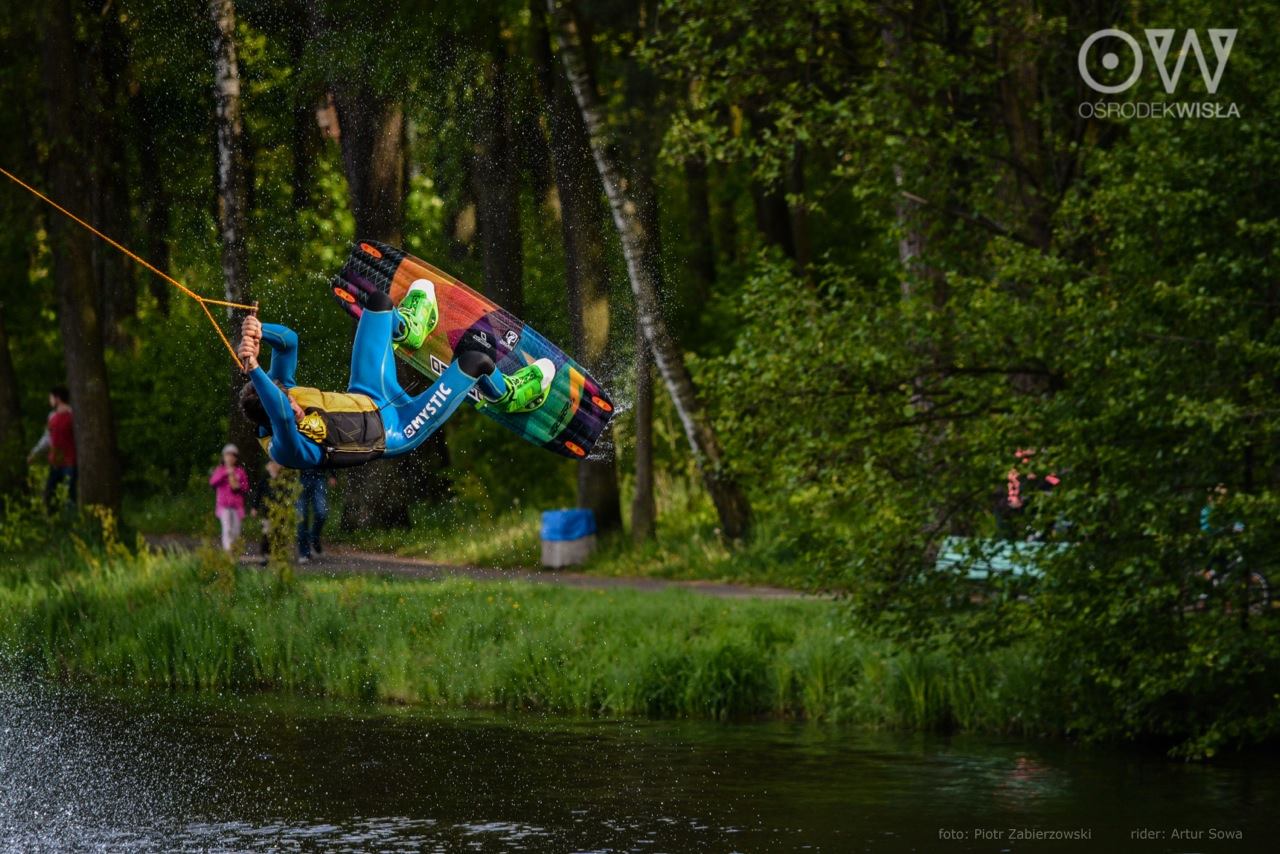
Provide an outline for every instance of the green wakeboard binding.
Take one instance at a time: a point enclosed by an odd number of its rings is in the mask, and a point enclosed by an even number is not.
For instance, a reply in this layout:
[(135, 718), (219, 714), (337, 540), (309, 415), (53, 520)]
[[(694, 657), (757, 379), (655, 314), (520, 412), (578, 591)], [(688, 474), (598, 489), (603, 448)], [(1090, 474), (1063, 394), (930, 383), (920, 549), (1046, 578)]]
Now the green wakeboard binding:
[(422, 278), (413, 283), (397, 309), (403, 322), (394, 342), (396, 346), (412, 350), (420, 348), (439, 321), (439, 311), (433, 283)]
[(504, 394), (495, 401), (482, 401), (481, 407), (492, 407), (508, 414), (519, 414), (533, 412), (545, 403), (555, 372), (555, 364), (545, 357), (504, 377), (506, 388)]

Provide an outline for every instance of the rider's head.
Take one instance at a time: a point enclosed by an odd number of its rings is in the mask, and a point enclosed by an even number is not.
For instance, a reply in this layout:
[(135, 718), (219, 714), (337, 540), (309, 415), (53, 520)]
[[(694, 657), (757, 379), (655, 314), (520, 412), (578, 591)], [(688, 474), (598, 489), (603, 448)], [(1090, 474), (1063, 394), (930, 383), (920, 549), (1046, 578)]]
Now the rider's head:
[[(263, 428), (269, 433), (271, 429), (270, 419), (252, 382), (245, 384), (241, 391), (239, 399), (241, 410), (252, 423)], [(296, 401), (288, 397), (292, 409), (295, 421), (300, 421), (305, 413)], [(288, 394), (285, 386), (277, 381), (276, 385)]]

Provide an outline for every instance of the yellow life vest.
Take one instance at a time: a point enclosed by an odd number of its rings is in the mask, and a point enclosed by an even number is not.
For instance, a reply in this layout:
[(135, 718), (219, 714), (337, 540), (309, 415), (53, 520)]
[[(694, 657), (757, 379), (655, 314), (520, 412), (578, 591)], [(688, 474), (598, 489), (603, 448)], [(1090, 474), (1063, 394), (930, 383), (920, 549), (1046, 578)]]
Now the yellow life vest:
[(367, 395), (348, 393), (327, 392), (313, 388), (296, 386), (287, 390), (288, 395), (305, 413), (297, 425), (303, 436), (319, 444), (323, 452), (322, 466), (332, 468), (358, 465), (382, 456), (386, 446), (385, 430), (378, 405)]

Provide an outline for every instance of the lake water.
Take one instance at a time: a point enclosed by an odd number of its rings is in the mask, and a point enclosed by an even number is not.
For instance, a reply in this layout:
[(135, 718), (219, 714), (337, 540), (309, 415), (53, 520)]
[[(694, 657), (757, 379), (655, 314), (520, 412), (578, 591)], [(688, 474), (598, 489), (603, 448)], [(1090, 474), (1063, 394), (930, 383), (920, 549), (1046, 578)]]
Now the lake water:
[[(1207, 766), (1170, 763), (1155, 755), (1014, 740), (899, 737), (833, 727), (783, 723), (715, 724), (456, 714), (265, 698), (201, 700), (167, 696), (112, 696), (0, 679), (0, 851), (473, 851), (477, 852), (670, 851), (1275, 851), (1280, 832), (1280, 760), (1260, 756)], [(1009, 836), (1017, 830), (1087, 834), (1083, 841), (1022, 841)], [(1242, 840), (1214, 841), (1212, 831), (1243, 834)], [(1173, 841), (1175, 829), (1202, 836)], [(1139, 839), (1141, 830), (1164, 838)]]

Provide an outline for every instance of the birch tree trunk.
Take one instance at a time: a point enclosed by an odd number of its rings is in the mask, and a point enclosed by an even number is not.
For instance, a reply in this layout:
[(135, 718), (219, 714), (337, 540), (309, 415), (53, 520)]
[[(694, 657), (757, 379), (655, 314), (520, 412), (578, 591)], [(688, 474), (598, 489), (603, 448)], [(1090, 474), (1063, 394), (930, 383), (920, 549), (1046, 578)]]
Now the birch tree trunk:
[[(58, 295), (59, 324), (75, 418), (75, 438), (79, 476), (78, 500), (82, 507), (97, 505), (118, 512), (120, 504), (120, 478), (112, 408), (92, 261), (91, 236), (64, 216), (54, 216), (49, 219), (49, 235), (53, 261), (53, 276)], [(42, 70), (48, 139), (51, 195), (73, 211), (87, 211), (89, 198), (82, 166), (84, 162), (82, 96), (75, 68), (74, 21), (69, 0), (53, 0), (45, 7)]]
[(659, 301), (662, 288), (660, 258), (656, 250), (656, 236), (647, 229), (639, 214), (640, 207), (612, 149), (604, 111), (587, 68), (570, 0), (547, 0), (558, 47), (587, 131), (592, 153), (606, 193), (621, 243), (636, 305), (637, 318), (655, 362), (672, 399), (709, 494), (717, 510), (724, 538), (735, 541), (747, 538), (750, 526), (750, 508), (744, 492), (728, 471), (720, 443), (695, 388), (681, 352), (670, 335)]
[(240, 98), (241, 88), (235, 37), (236, 16), (234, 0), (210, 0), (209, 9), (214, 26), (213, 46), (215, 71), (216, 129), (218, 212), (219, 227), (222, 244), (222, 267), (225, 298), (229, 301), (244, 302), (248, 296), (246, 231), (246, 196), (243, 127)]
[[(234, 0), (209, 0), (209, 11), (213, 25), (214, 90), (216, 109), (215, 125), (217, 209), (221, 248), (221, 262), (225, 299), (232, 302), (248, 303), (250, 299), (246, 224), (248, 203), (248, 186), (246, 174), (244, 129), (241, 111), (241, 86), (235, 38), (236, 13)], [(228, 409), (229, 415), (229, 437), (239, 448), (247, 469), (254, 477), (258, 476), (262, 455), (255, 428), (241, 412), (238, 401), (239, 390), (245, 381), (237, 366), (233, 365), (229, 383)], [(238, 324), (244, 313), (241, 309), (227, 309), (234, 326)]]
[[(936, 308), (943, 309), (947, 298), (946, 277), (933, 261), (938, 252), (931, 246), (934, 225), (923, 206), (906, 194), (908, 185), (920, 177), (911, 174), (901, 160), (892, 164), (892, 173), (898, 193), (894, 201), (900, 268), (900, 297), (905, 302), (931, 300)], [(919, 413), (934, 410), (935, 402), (927, 392), (927, 376), (940, 374), (946, 362), (944, 355), (945, 342), (928, 333), (913, 332), (909, 342), (921, 371), (912, 380), (911, 404)], [(881, 39), (885, 49), (885, 65), (894, 75), (890, 84), (905, 93), (909, 102), (920, 96), (906, 76), (911, 66), (903, 60), (903, 49), (913, 37), (910, 28), (900, 36), (888, 15), (881, 31)], [(939, 422), (920, 427), (921, 444), (915, 450), (925, 470), (934, 470), (942, 464), (941, 447), (944, 441), (944, 428)], [(922, 534), (929, 545), (926, 559), (933, 560), (935, 544), (948, 516), (946, 507), (937, 499), (931, 501), (923, 518)], [(899, 150), (909, 162), (916, 141), (909, 139)]]

